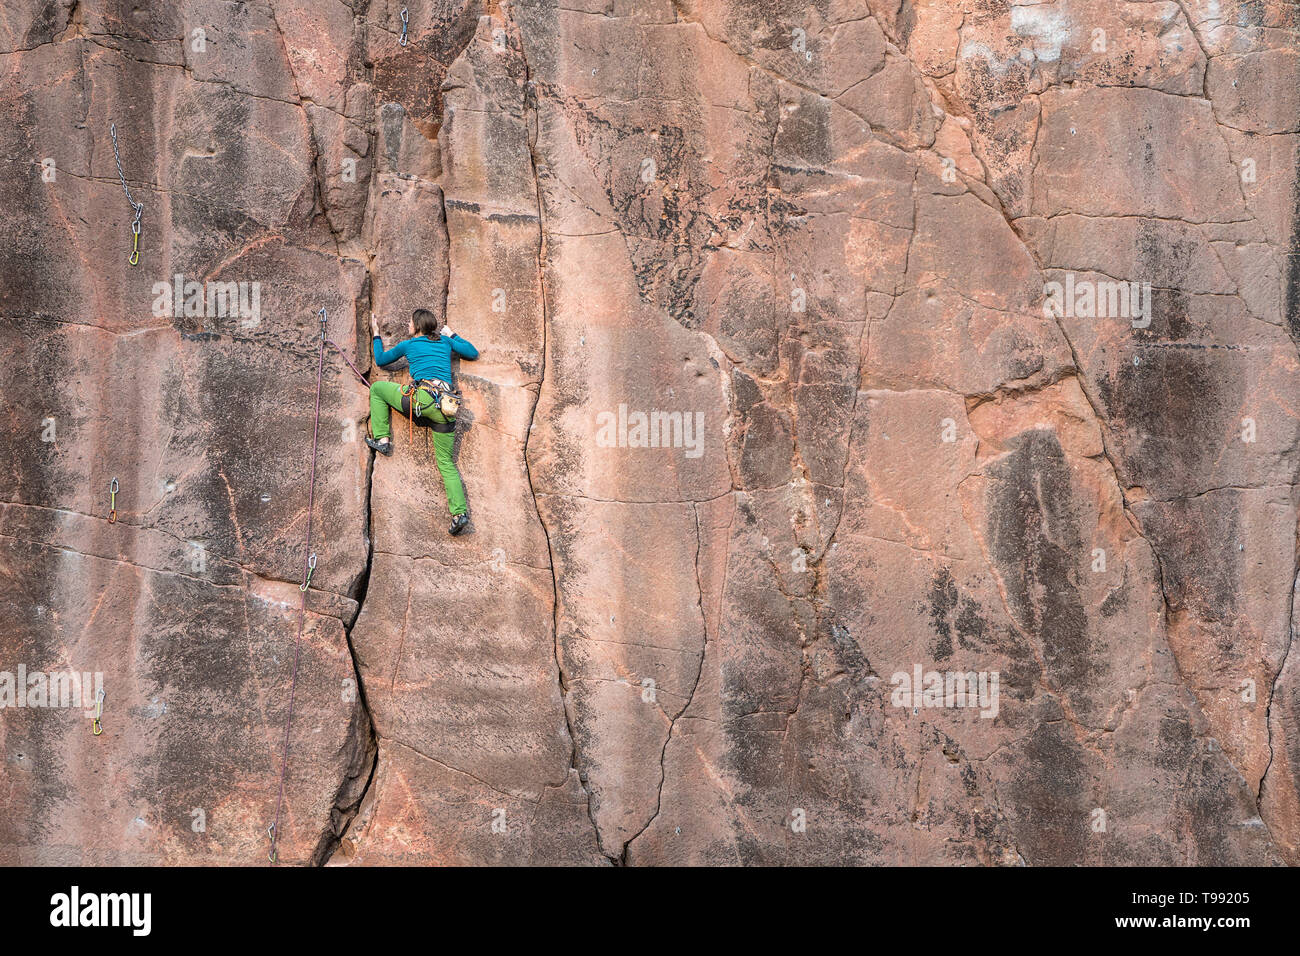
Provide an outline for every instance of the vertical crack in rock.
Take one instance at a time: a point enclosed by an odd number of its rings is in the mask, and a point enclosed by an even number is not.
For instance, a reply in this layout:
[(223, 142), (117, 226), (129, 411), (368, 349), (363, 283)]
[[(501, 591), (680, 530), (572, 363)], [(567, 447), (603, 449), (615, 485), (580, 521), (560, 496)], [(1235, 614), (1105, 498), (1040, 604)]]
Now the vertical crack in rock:
[[(324, 866), (339, 849), (353, 820), (369, 794), (378, 768), (378, 734), (353, 640), (352, 633), (366, 602), (374, 560), (373, 519), (373, 475), (376, 454), (369, 451), (365, 476), (365, 520), (366, 562), (354, 584), (350, 595), (356, 602), (355, 611), (344, 630), (359, 706), (353, 713), (346, 744), (353, 756), (336, 794), (330, 814), (329, 829), (322, 833), (309, 865)], [(373, 257), (367, 256), (366, 307), (362, 314), (368, 314), (373, 287), (368, 275)], [(319, 176), (319, 164), (313, 164), (313, 168)]]
[[(1282, 283), (1282, 322), (1300, 354), (1300, 147), (1294, 151), (1293, 177), (1291, 199), (1291, 230), (1282, 253), (1283, 266)], [(1296, 638), (1296, 604), (1300, 597), (1300, 521), (1297, 521), (1296, 544), (1294, 551), (1296, 565), (1289, 600), (1287, 627), (1287, 645), (1271, 684), (1269, 701), (1266, 713), (1268, 759), (1261, 777), (1257, 797), (1257, 807), (1265, 824), (1264, 805), (1266, 789), (1278, 746), (1285, 745), (1285, 741), (1274, 742), (1273, 706), (1277, 698), (1278, 686), (1285, 672)], [(1294, 474), (1292, 482), (1292, 499), (1296, 498), (1296, 489), (1300, 484), (1300, 474)]]
[(556, 565), (550, 530), (540, 508), (529, 455), (529, 448), (548, 367), (549, 311), (546, 271), (547, 241), (544, 206), (536, 153), (540, 122), (536, 86), (533, 81), (522, 30), (514, 20), (512, 12), (508, 8), (505, 12), (506, 21), (514, 26), (524, 70), (525, 94), (524, 107), (528, 117), (528, 153), (536, 198), (539, 239), (536, 265), (538, 278), (542, 324), (541, 367), (536, 392), (532, 404), (522, 453), (526, 476), (535, 512), (546, 542), (552, 587), (552, 623), (553, 650), (559, 691), (571, 748), (571, 767), (578, 775), (586, 797), (586, 810), (600, 851), (609, 861), (617, 863), (621, 857), (605, 849), (592, 807), (592, 792), (582, 774), (578, 744), (567, 681), (559, 646), (559, 614), (560, 598)]
[[(356, 693), (356, 701), (341, 751), (349, 756), (334, 797), (326, 827), (320, 835), (308, 862), (308, 866), (324, 866), (335, 853), (373, 783), (378, 764), (378, 736), (352, 637), (352, 630), (359, 619), (366, 600), (374, 560), (372, 491), (375, 453), (368, 451), (365, 475), (363, 532), (366, 544), (365, 562), (348, 592), (356, 605), (350, 620), (344, 622), (344, 637)], [(313, 191), (313, 216), (324, 220), (333, 243), (332, 255), (341, 263), (351, 258), (344, 250), (342, 234), (331, 217), (321, 144), (317, 127), (307, 108), (313, 101), (303, 96), (274, 3), (270, 2), (268, 7), (287, 74), (292, 81), (297, 108), (301, 111), (308, 133)], [(366, 278), (363, 292), (367, 300), (354, 308), (368, 315), (373, 304), (373, 250), (363, 249)], [(364, 47), (366, 4), (352, 11), (354, 41)], [(373, 127), (366, 131), (372, 156), (378, 137)], [(331, 378), (352, 388), (350, 373)], [(341, 360), (332, 353), (327, 357), (333, 367)], [(372, 192), (367, 188), (366, 205)]]
[(374, 556), (372, 525), (372, 479), (375, 454), (370, 452), (366, 472), (366, 528), (367, 556), (365, 565), (354, 586), (352, 597), (356, 602), (356, 610), (344, 631), (356, 685), (358, 709), (354, 711), (346, 745), (352, 750), (353, 758), (338, 789), (331, 812), (330, 828), (322, 834), (310, 862), (313, 866), (324, 866), (338, 849), (351, 823), (369, 792), (378, 766), (378, 736), (352, 638), (352, 630), (360, 616), (368, 591)]
[[(1266, 711), (1265, 726), (1267, 737), (1269, 757), (1262, 774), (1256, 799), (1256, 805), (1266, 828), (1271, 829), (1263, 811), (1266, 790), (1276, 754), (1276, 746), (1274, 739), (1273, 705), (1277, 700), (1277, 686), (1286, 671), (1287, 664), (1295, 644), (1297, 622), (1295, 616), (1296, 603), (1300, 601), (1300, 568), (1297, 568), (1290, 593), (1287, 626), (1287, 645), (1271, 684), (1269, 701)], [(1297, 530), (1297, 549), (1300, 554), (1300, 526)]]
[(669, 719), (669, 726), (659, 757), (659, 778), (654, 812), (642, 827), (624, 842), (617, 861), (622, 866), (628, 866), (631, 844), (651, 826), (661, 811), (664, 786), (666, 782), (666, 757), (677, 723), (685, 717), (693, 701), (704, 671), (704, 665), (709, 643), (707, 612), (704, 603), (704, 587), (700, 576), (699, 561), (703, 538), (699, 512), (699, 502), (692, 502), (692, 511), (694, 516), (696, 545), (694, 559), (695, 578), (698, 592), (698, 602), (703, 638), (696, 674), (684, 704), (675, 716)]

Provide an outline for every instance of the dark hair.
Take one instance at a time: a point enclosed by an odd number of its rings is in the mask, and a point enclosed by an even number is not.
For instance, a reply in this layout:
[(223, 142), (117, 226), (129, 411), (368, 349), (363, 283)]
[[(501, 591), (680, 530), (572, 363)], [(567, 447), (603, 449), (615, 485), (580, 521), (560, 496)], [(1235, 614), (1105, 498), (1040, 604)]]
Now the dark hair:
[(438, 335), (438, 324), (436, 316), (427, 309), (420, 308), (414, 310), (412, 316), (415, 329), (418, 335), (432, 336)]

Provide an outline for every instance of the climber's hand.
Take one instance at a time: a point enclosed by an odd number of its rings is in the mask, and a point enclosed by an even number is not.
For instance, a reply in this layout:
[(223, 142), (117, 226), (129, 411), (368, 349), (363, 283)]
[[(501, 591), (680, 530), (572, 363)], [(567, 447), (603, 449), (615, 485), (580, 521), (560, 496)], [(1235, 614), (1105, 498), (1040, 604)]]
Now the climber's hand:
[(370, 326), (373, 337), (380, 337), (379, 325), (374, 313), (371, 313)]
[(440, 334), (444, 337), (450, 338), (454, 334), (448, 325), (444, 325), (441, 329)]

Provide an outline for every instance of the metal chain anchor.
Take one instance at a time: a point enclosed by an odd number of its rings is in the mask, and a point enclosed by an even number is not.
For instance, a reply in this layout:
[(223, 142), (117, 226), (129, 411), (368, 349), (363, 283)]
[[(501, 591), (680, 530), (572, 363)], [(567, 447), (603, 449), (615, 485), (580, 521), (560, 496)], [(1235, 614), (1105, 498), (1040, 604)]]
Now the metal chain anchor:
[(131, 194), (125, 179), (119, 153), (115, 124), (110, 124), (110, 130), (118, 174), (127, 199), (134, 211), (134, 218), (131, 228), (133, 239), (133, 245), (132, 252), (128, 260), (131, 265), (138, 265), (139, 259), (139, 238), (141, 230), (141, 219), (144, 206), (142, 202), (137, 203)]
[(103, 709), (103, 702), (105, 697), (105, 693), (101, 688), (97, 694), (96, 714), (92, 723), (92, 732), (94, 736), (98, 736), (102, 734), (102, 725), (101, 721)]
[(119, 490), (119, 484), (118, 480), (115, 476), (111, 481), (110, 486), (110, 513), (108, 519), (109, 523), (115, 523), (117, 519), (116, 501), (116, 497)]
[(398, 42), (400, 46), (405, 47), (408, 45), (408, 10), (404, 7), (401, 11), (402, 32)]

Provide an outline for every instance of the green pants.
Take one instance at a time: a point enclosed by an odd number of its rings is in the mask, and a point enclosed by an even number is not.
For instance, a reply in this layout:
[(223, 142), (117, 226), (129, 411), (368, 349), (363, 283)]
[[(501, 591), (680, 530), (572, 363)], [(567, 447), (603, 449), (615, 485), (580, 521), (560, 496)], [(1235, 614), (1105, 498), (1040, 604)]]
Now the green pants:
[[(433, 432), (436, 465), (441, 475), (448, 501), (450, 515), (456, 516), (467, 512), (467, 503), (463, 485), (452, 456), (455, 438), (454, 433)], [(403, 412), (402, 386), (397, 382), (377, 381), (370, 386), (371, 431), (374, 438), (379, 439), (390, 436), (390, 408)], [(421, 389), (410, 397), (415, 399), (417, 415), (435, 423), (445, 423), (450, 420), (432, 405), (433, 397), (427, 390)]]

